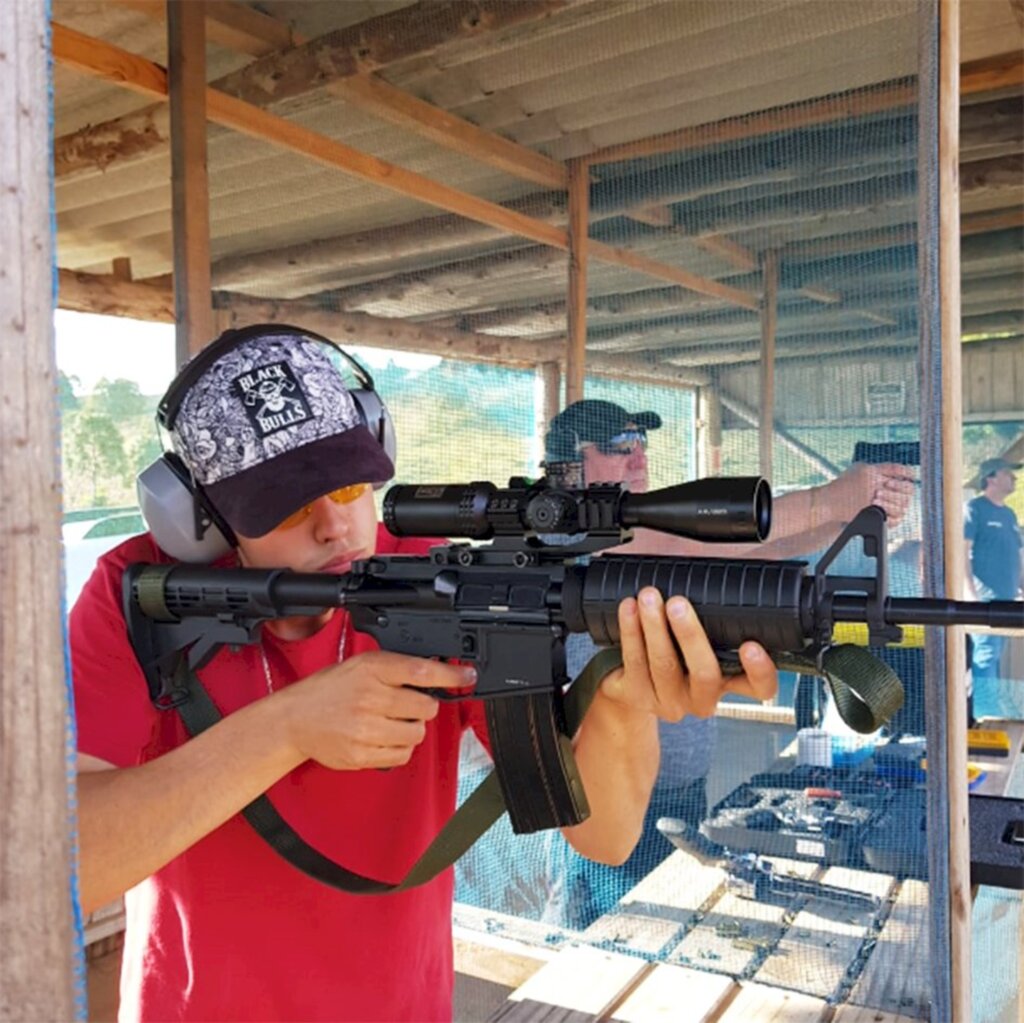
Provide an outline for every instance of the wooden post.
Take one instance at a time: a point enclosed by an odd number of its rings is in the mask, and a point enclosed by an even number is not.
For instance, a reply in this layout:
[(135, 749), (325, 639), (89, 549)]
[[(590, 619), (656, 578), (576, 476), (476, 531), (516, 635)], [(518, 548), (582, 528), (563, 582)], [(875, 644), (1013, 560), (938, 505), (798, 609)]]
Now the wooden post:
[(568, 198), (569, 220), (569, 265), (567, 315), (566, 406), (583, 398), (586, 354), (587, 276), (589, 205), (589, 163), (583, 158), (569, 161), (569, 185)]
[(699, 477), (718, 476), (722, 471), (722, 405), (717, 381), (698, 390), (698, 403), (700, 427), (698, 435), (697, 472)]
[(4, 399), (0, 406), (0, 584), (4, 596), (0, 609), (0, 802), (3, 808), (0, 875), (0, 1019), (67, 1020), (77, 1018), (75, 977), (76, 942), (72, 901), (73, 827), (68, 774), (69, 711), (62, 630), (61, 520), (55, 354), (53, 334), (53, 245), (50, 216), (51, 186), (48, 28), (46, 5), (27, 0), (0, 2), (0, 233), (5, 251), (0, 279), (0, 377), (4, 382)]
[(207, 131), (206, 98), (205, 3), (201, 0), (167, 0), (168, 52), (168, 78), (170, 113), (175, 312), (176, 316), (176, 357), (179, 365), (213, 339), (209, 242), (209, 215), (206, 138)]
[(760, 393), (759, 456), (760, 474), (771, 482), (773, 469), (772, 450), (774, 431), (775, 351), (777, 316), (777, 300), (779, 269), (778, 264), (778, 253), (774, 250), (767, 250), (762, 257), (763, 292), (761, 310)]
[(539, 399), (535, 405), (535, 435), (540, 453), (538, 461), (544, 458), (544, 438), (551, 421), (560, 409), (561, 371), (559, 362), (550, 361), (538, 364), (536, 369), (538, 388), (540, 392)]
[[(941, 449), (942, 479), (955, 482), (962, 478), (963, 457), (960, 228), (959, 174), (960, 60), (959, 50), (960, 0), (941, 0), (939, 7), (938, 162), (939, 236), (938, 240), (941, 367)], [(971, 987), (971, 939), (970, 838), (968, 818), (966, 715), (965, 641), (963, 628), (945, 630), (946, 704), (946, 782), (949, 804), (949, 892), (952, 1019), (971, 1019), (972, 1010)], [(962, 598), (965, 582), (963, 515), (959, 486), (943, 487), (943, 542), (946, 597)], [(942, 832), (930, 827), (932, 840)]]

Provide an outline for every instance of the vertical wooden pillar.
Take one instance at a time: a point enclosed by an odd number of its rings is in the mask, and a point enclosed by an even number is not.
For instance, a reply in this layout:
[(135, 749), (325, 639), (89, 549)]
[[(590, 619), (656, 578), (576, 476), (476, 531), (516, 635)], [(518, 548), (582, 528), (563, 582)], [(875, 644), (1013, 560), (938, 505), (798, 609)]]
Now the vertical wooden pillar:
[(539, 393), (539, 399), (535, 405), (535, 435), (540, 453), (538, 461), (542, 460), (544, 456), (543, 446), (546, 433), (551, 421), (560, 409), (561, 369), (559, 363), (553, 361), (539, 364), (536, 369)]
[(206, 133), (205, 0), (167, 0), (168, 66), (171, 148), (173, 244), (174, 250), (174, 289), (176, 324), (176, 356), (179, 364), (206, 345), (214, 336), (211, 302), (211, 276), (209, 246), (209, 212)]
[(698, 389), (698, 414), (700, 423), (697, 472), (699, 477), (716, 476), (722, 472), (722, 405), (717, 383), (713, 382)]
[(569, 270), (567, 312), (566, 406), (584, 397), (584, 386), (586, 349), (587, 281), (587, 249), (589, 214), (589, 163), (583, 158), (569, 161), (569, 186), (568, 197), (569, 219)]
[[(941, 361), (941, 448), (942, 480), (959, 481), (963, 476), (962, 417), (962, 379), (959, 163), (960, 61), (959, 50), (960, 0), (941, 0), (939, 7), (938, 158), (939, 239), (938, 256)], [(949, 876), (952, 1015), (956, 1019), (971, 1019), (971, 940), (970, 839), (968, 817), (968, 793), (963, 779), (967, 776), (965, 642), (963, 629), (945, 629), (946, 679), (946, 780), (949, 803)], [(943, 488), (943, 533), (945, 596), (956, 599), (963, 595), (965, 568), (962, 505), (958, 486)]]
[(0, 231), (4, 252), (0, 283), (0, 379), (4, 380), (0, 416), (0, 629), (0, 797), (3, 834), (0, 857), (0, 1019), (65, 1020), (76, 1019), (75, 962), (77, 954), (72, 900), (73, 828), (68, 772), (68, 704), (62, 627), (61, 516), (55, 353), (53, 334), (54, 277), (50, 211), (52, 187), (47, 5), (31, 0), (8, 0), (0, 4)]
[(772, 249), (764, 253), (762, 260), (763, 291), (761, 313), (760, 390), (759, 455), (760, 474), (770, 481), (772, 480), (773, 463), (772, 450), (774, 434), (775, 354), (777, 316), (778, 270), (778, 253)]

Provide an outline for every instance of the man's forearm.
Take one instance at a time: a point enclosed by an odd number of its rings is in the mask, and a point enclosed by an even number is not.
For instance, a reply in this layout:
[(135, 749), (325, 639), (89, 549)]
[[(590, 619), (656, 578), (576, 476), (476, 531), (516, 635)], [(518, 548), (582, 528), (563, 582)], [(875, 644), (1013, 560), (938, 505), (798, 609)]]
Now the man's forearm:
[(578, 734), (575, 754), (592, 814), (583, 824), (563, 830), (563, 834), (577, 852), (599, 862), (618, 864), (628, 858), (640, 836), (644, 817), (658, 769), (659, 759), (657, 718), (649, 712), (633, 710), (608, 698), (599, 690)]
[(179, 748), (147, 764), (135, 768), (84, 771), (78, 774), (78, 813), (80, 864), (80, 898), (85, 913), (112, 901), (218, 827), (303, 760), (288, 742), (280, 706), (289, 698), (286, 691), (242, 709)]

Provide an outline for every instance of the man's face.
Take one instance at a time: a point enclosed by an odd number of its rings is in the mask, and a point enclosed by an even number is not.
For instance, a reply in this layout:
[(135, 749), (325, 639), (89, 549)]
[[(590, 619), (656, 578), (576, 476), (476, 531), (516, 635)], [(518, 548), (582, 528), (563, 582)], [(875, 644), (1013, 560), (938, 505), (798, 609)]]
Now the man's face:
[(1014, 491), (1016, 483), (1016, 477), (1014, 472), (1007, 468), (1002, 468), (988, 478), (988, 492), (993, 493), (1004, 498), (1009, 496)]
[(285, 568), (301, 572), (318, 572), (343, 573), (349, 570), (352, 562), (371, 556), (375, 552), (377, 519), (372, 490), (368, 486), (363, 493), (349, 503), (339, 504), (324, 496), (307, 506), (308, 512), (291, 528), (278, 527), (261, 537), (238, 536), (239, 558), (245, 567), (262, 568)]
[[(584, 480), (586, 484), (601, 483), (620, 483), (632, 493), (645, 493), (649, 484), (646, 450), (643, 441), (638, 438), (616, 445), (614, 450), (601, 450), (596, 444), (588, 444), (583, 447)], [(630, 423), (626, 429), (636, 429)]]

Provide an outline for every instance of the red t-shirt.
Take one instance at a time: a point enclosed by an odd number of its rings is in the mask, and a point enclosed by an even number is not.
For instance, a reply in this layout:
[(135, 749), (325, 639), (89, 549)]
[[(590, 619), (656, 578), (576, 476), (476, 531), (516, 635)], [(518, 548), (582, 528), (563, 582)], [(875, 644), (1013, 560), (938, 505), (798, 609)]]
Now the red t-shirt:
[[(315, 881), (280, 858), (238, 814), (126, 894), (127, 928), (121, 983), (121, 1020), (429, 1021), (450, 1019), (453, 978), (451, 930), (452, 870), (418, 888), (395, 895), (354, 897)], [(463, 731), (470, 726), (487, 742), (479, 702), (443, 703), (408, 765), (390, 770), (333, 771), (309, 761), (278, 781), (267, 793), (279, 812), (307, 842), (348, 869), (392, 883), (401, 879), (454, 810), (459, 747)], [(71, 613), (70, 632), (79, 750), (125, 768), (151, 760), (187, 741), (184, 728), (176, 712), (155, 710), (128, 641), (121, 608), (121, 576), (127, 563), (169, 561), (147, 534), (127, 541), (103, 557)], [(263, 642), (275, 690), (335, 661), (344, 628), (344, 657), (377, 648), (374, 640), (345, 626), (347, 615), (339, 610), (319, 633), (302, 641), (282, 641), (264, 629)], [(267, 694), (266, 675), (257, 645), (233, 652), (222, 648), (199, 676), (224, 715)], [(424, 554), (430, 541), (398, 541), (380, 527), (377, 553)]]

